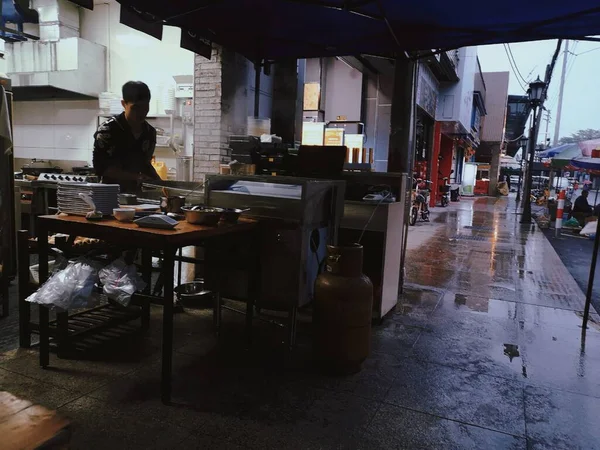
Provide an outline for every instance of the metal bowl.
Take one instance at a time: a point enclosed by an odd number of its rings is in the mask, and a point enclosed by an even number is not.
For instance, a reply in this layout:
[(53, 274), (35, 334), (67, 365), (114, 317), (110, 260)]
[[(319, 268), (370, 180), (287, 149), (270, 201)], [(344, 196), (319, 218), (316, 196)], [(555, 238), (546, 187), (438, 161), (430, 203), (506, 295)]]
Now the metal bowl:
[(222, 217), (224, 221), (228, 223), (235, 224), (237, 223), (240, 216), (243, 212), (248, 211), (248, 209), (224, 208)]
[(212, 291), (206, 290), (204, 288), (204, 280), (197, 280), (197, 281), (181, 284), (174, 289), (180, 303), (185, 307), (192, 308), (208, 308), (212, 306), (213, 295)]
[(218, 224), (223, 212), (223, 209), (219, 208), (203, 206), (196, 206), (189, 208), (182, 208), (187, 222), (193, 224), (208, 226), (214, 226), (218, 225)]

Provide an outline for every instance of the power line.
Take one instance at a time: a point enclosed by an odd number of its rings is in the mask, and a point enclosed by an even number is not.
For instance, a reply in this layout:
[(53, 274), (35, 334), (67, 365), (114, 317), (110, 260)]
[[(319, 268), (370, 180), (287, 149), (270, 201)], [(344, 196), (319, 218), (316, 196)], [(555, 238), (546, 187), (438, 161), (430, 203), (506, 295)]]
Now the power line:
[(574, 56), (579, 56), (598, 50), (600, 50), (600, 47), (597, 47), (580, 53), (578, 54), (574, 54)]
[(528, 83), (528, 82), (522, 75), (519, 69), (511, 49), (510, 44), (505, 44), (511, 57), (514, 64), (516, 70), (519, 76), (526, 86)]
[(506, 47), (506, 44), (504, 44), (504, 48), (512, 71), (517, 81), (523, 90), (523, 91), (527, 91), (525, 87), (519, 78), (511, 60), (510, 56)]

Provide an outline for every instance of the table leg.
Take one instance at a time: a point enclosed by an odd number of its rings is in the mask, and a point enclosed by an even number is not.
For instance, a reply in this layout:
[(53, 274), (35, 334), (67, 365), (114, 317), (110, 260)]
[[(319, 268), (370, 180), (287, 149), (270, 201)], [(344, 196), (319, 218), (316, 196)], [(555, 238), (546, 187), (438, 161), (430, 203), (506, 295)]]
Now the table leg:
[[(144, 293), (149, 295), (151, 292), (151, 285), (152, 263), (152, 254), (151, 250), (144, 248), (142, 251), (142, 278), (146, 283), (146, 287)], [(141, 324), (143, 330), (148, 330), (150, 322), (150, 301), (144, 301), (141, 307)]]
[(246, 333), (247, 343), (250, 347), (252, 343), (252, 330), (254, 309), (256, 301), (260, 293), (260, 253), (259, 244), (261, 241), (261, 237), (258, 231), (252, 234), (252, 241), (253, 243), (250, 248), (251, 256), (248, 258), (251, 263), (251, 267), (248, 267), (249, 278), (248, 287), (248, 296), (246, 308)]
[[(39, 328), (40, 350), (40, 366), (46, 368), (49, 364), (49, 309), (44, 305), (39, 305)], [(47, 229), (40, 220), (37, 225), (37, 233), (39, 257), (39, 282), (40, 286), (45, 282), (48, 277), (48, 233)]]
[(288, 323), (288, 349), (290, 352), (294, 348), (296, 343), (297, 313), (297, 306), (292, 306), (289, 312)]
[(18, 263), (18, 290), (19, 312), (19, 344), (21, 348), (29, 348), (31, 345), (31, 331), (30, 327), (31, 317), (31, 304), (24, 300), (30, 295), (29, 278), (29, 242), (28, 244), (29, 234), (27, 230), (20, 230), (17, 235)]
[(215, 333), (218, 337), (220, 334), (221, 323), (222, 309), (222, 300), (221, 295), (219, 289), (214, 294), (214, 307), (213, 314)]
[(174, 310), (173, 303), (173, 291), (174, 263), (175, 249), (167, 247), (164, 251), (163, 266), (162, 270), (164, 286), (163, 290), (164, 294), (163, 317), (162, 364), (161, 393), (162, 402), (166, 404), (171, 401), (172, 378), (173, 336), (173, 314)]

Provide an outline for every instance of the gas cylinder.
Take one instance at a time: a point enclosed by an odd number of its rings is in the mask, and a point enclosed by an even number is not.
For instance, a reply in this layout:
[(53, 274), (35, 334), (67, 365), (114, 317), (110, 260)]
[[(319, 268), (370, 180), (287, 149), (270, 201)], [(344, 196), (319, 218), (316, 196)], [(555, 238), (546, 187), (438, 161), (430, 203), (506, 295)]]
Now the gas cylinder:
[(326, 270), (316, 279), (313, 316), (314, 330), (314, 353), (318, 364), (327, 371), (346, 374), (360, 371), (362, 362), (367, 358), (370, 352), (373, 293), (373, 286), (369, 278), (362, 273), (363, 257), (363, 247), (359, 243), (346, 246), (327, 246)]

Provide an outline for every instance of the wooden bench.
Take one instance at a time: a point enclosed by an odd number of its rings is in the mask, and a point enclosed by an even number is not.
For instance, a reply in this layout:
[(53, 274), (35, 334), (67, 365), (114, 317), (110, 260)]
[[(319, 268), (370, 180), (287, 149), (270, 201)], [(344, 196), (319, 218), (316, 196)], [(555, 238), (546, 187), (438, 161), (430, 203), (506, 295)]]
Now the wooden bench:
[(7, 392), (0, 391), (0, 447), (4, 450), (19, 450), (43, 448), (48, 449), (67, 449), (70, 439), (69, 421), (61, 417), (57, 412), (21, 399)]

